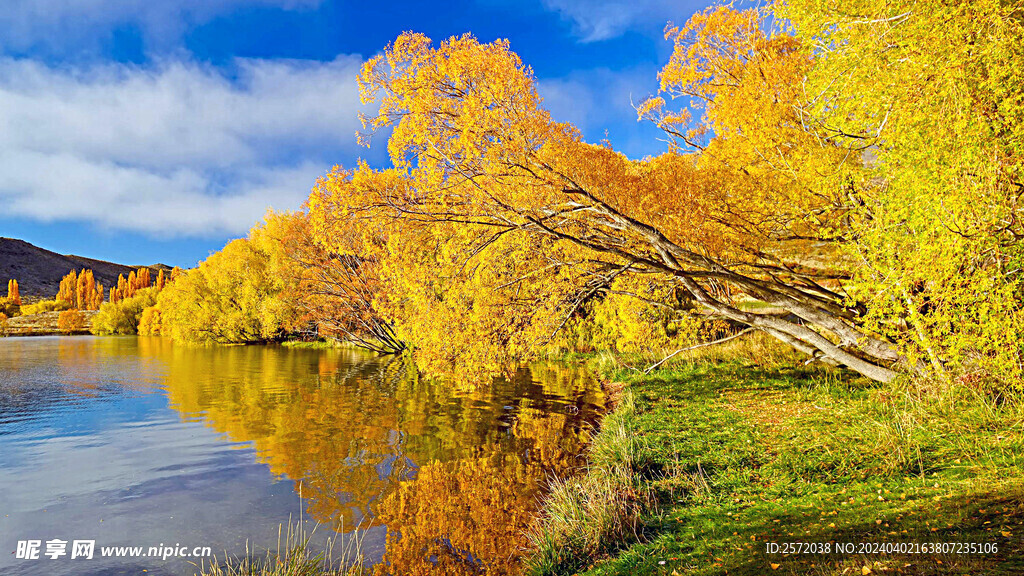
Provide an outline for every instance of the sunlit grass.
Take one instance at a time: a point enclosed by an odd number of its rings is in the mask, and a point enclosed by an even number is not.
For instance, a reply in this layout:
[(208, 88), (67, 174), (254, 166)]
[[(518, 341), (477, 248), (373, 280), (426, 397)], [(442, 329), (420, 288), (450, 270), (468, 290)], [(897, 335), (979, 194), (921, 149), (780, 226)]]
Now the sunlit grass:
[(281, 345), (285, 347), (300, 349), (312, 349), (317, 350), (341, 348), (346, 347), (344, 344), (339, 341), (320, 339), (318, 340), (291, 340), (282, 342)]
[(544, 505), (544, 517), (530, 537), (535, 552), (527, 563), (527, 572), (536, 575), (571, 573), (586, 565), (593, 556), (610, 550), (622, 543), (636, 540), (643, 527), (641, 517), (653, 504), (652, 493), (645, 485), (643, 476), (646, 471), (646, 451), (633, 423), (635, 405), (631, 394), (626, 393), (619, 401), (615, 411), (606, 416), (592, 442), (589, 455), (590, 468), (584, 474), (566, 479), (552, 479)]
[[(618, 493), (653, 494), (653, 501), (637, 508), (628, 532), (590, 528), (586, 546), (565, 546), (573, 540), (545, 532), (536, 540), (535, 573), (643, 576), (649, 574), (806, 574), (827, 575), (881, 573), (942, 574), (1024, 574), (1024, 412), (1021, 401), (970, 387), (953, 388), (906, 379), (884, 386), (843, 370), (804, 364), (800, 357), (755, 334), (723, 345), (683, 354), (647, 375), (626, 366), (631, 359), (596, 358), (608, 381), (626, 383), (626, 400), (605, 422), (592, 447), (592, 466), (586, 475), (557, 487), (546, 505), (548, 526), (575, 526), (590, 494), (602, 494), (604, 484), (618, 482)], [(771, 555), (766, 552), (767, 542), (976, 542), (997, 544), (999, 554), (896, 554)], [(621, 482), (608, 464), (624, 453), (640, 471)], [(619, 434), (627, 424), (629, 443)]]

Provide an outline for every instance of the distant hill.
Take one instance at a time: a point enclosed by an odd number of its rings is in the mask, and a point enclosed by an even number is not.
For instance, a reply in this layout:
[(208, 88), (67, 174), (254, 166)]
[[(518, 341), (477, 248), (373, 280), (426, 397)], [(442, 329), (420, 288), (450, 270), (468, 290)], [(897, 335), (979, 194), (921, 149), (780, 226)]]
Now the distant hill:
[(87, 268), (92, 270), (96, 278), (106, 289), (115, 284), (119, 274), (126, 276), (132, 271), (144, 266), (155, 272), (161, 269), (170, 270), (168, 266), (161, 264), (138, 266), (125, 265), (73, 255), (64, 255), (40, 248), (22, 240), (4, 237), (0, 237), (0, 297), (6, 296), (6, 288), (9, 278), (18, 280), (20, 294), (24, 297), (38, 297), (51, 298), (57, 294), (60, 281), (69, 271)]

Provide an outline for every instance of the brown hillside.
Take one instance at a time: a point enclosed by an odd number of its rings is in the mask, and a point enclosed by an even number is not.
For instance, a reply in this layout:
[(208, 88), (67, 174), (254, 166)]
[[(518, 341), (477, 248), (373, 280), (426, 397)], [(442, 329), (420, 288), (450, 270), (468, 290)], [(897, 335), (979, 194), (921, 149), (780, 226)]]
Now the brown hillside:
[[(61, 278), (73, 269), (78, 270), (85, 268), (92, 269), (97, 280), (107, 288), (116, 283), (119, 274), (127, 275), (141, 266), (131, 266), (72, 255), (64, 255), (40, 248), (22, 240), (4, 237), (0, 237), (0, 292), (6, 286), (9, 278), (18, 280), (20, 293), (24, 297), (38, 297), (52, 298), (57, 292)], [(157, 264), (146, 266), (155, 272), (161, 269), (170, 270), (166, 265)], [(0, 293), (1, 298), (7, 293)]]

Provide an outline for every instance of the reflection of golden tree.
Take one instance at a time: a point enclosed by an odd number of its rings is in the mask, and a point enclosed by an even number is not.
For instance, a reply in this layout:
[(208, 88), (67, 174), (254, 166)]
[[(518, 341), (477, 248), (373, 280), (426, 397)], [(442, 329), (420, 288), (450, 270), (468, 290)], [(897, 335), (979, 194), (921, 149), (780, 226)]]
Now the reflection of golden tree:
[[(341, 351), (312, 352), (253, 347), (200, 349), (172, 347), (166, 384), (172, 407), (190, 416), (200, 414), (209, 426), (237, 441), (253, 442), (260, 460), (266, 463), (273, 474), (301, 482), (309, 513), (320, 521), (333, 521), (350, 528), (369, 513), (369, 504), (405, 475), (402, 465), (386, 465), (391, 462), (402, 463), (401, 448), (395, 441), (398, 417), (396, 404), (369, 384), (377, 362)], [(347, 365), (352, 371), (355, 385), (320, 378), (320, 372), (332, 364)]]
[(308, 514), (341, 530), (386, 523), (390, 533), (386, 560), (402, 574), (429, 573), (428, 556), (447, 554), (434, 573), (457, 574), (486, 565), (493, 574), (510, 573), (537, 495), (547, 474), (562, 475), (579, 463), (587, 429), (602, 401), (593, 383), (572, 369), (537, 367), (514, 378), (467, 390), (424, 378), (402, 364), (347, 350), (316, 351), (261, 347), (182, 348), (158, 339), (139, 338), (140, 351), (167, 359), (166, 385), (171, 406), (188, 417), (201, 417), (209, 426), (236, 441), (253, 442), (259, 459), (275, 474), (299, 483)]
[(394, 529), (389, 531), (384, 564), (378, 567), (377, 574), (391, 573), (412, 576), (481, 574), (501, 575), (518, 573), (519, 564), (512, 552), (526, 545), (524, 535), (531, 519), (543, 470), (537, 463), (526, 464), (515, 455), (497, 453), (487, 457), (433, 463), (422, 467), (415, 481), (405, 482), (381, 504), (379, 511), (381, 521)]

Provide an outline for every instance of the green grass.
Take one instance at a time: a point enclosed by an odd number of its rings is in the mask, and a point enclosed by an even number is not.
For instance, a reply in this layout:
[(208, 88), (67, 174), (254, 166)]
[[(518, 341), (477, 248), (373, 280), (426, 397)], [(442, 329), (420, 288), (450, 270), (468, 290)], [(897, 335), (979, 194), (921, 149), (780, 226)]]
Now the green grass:
[(312, 349), (317, 350), (341, 348), (346, 346), (340, 342), (332, 340), (313, 340), (309, 341), (305, 340), (289, 340), (281, 343), (282, 346), (299, 349)]
[[(639, 514), (634, 535), (610, 534), (599, 544), (561, 550), (573, 558), (559, 566), (534, 564), (536, 574), (641, 575), (656, 574), (1009, 574), (1024, 573), (1024, 437), (1020, 404), (1002, 403), (979, 392), (938, 393), (908, 384), (880, 386), (842, 371), (806, 367), (783, 354), (748, 354), (756, 343), (690, 357), (646, 376), (634, 370), (607, 371), (609, 379), (626, 383), (633, 400), (626, 419), (635, 435), (630, 453), (638, 463), (628, 484), (630, 491), (654, 495)], [(998, 554), (907, 554), (847, 553), (787, 555), (766, 553), (766, 545), (773, 542), (892, 543), (971, 542), (998, 545)], [(599, 456), (604, 436), (619, 433), (605, 422), (592, 450), (592, 460)], [(594, 465), (579, 483), (597, 485), (606, 466)], [(764, 360), (761, 364), (736, 359), (739, 353)], [(546, 557), (558, 556), (547, 541)], [(546, 534), (554, 533), (549, 514)]]
[(622, 397), (616, 410), (604, 419), (599, 433), (593, 438), (589, 455), (590, 466), (586, 473), (565, 479), (552, 479), (544, 505), (544, 519), (530, 536), (535, 553), (526, 562), (527, 573), (536, 574), (571, 574), (585, 566), (587, 558), (609, 551), (617, 544), (636, 539), (643, 527), (641, 514), (652, 505), (653, 491), (643, 483), (643, 476), (648, 464), (644, 458), (647, 452), (634, 426), (635, 406), (631, 393)]

